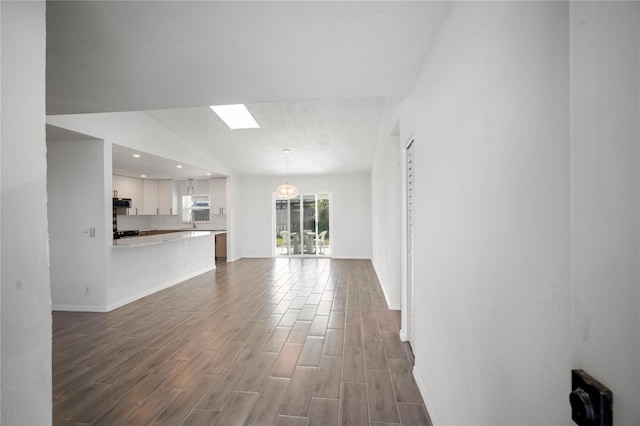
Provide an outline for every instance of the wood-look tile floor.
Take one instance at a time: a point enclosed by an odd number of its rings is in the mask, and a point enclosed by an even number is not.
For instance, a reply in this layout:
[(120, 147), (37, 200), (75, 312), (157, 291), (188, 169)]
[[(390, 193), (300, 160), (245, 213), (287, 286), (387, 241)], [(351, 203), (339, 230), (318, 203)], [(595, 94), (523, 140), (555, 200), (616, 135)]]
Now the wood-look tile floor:
[(245, 259), (232, 263), (218, 263), (217, 269), (108, 313), (53, 312), (53, 424), (156, 425), (374, 425), (381, 424), (430, 425), (430, 420), (412, 375), (412, 356), (408, 345), (399, 341), (399, 311), (389, 311), (369, 260), (301, 259)]

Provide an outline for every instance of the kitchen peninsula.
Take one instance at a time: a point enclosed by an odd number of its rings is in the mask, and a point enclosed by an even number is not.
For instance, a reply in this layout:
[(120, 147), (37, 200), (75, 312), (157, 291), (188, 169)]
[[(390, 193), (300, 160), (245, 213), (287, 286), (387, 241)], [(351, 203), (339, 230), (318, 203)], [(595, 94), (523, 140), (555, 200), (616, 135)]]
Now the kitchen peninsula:
[(211, 270), (215, 269), (215, 235), (225, 233), (225, 231), (179, 230), (159, 234), (115, 239), (109, 255), (110, 282), (108, 298), (108, 311), (130, 302)]
[(166, 243), (176, 241), (225, 233), (227, 231), (213, 231), (192, 229), (194, 230), (184, 230), (166, 231), (158, 233), (152, 233), (131, 237), (116, 239), (114, 241), (113, 248), (126, 248), (141, 247)]

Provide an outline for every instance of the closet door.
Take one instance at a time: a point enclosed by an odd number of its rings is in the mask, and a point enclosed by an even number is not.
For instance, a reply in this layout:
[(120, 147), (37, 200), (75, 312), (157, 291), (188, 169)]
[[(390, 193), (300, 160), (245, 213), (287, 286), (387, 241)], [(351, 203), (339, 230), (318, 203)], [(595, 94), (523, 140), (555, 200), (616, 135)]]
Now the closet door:
[(406, 149), (406, 167), (407, 221), (407, 325), (408, 323), (407, 337), (412, 347), (414, 346), (415, 326), (415, 305), (414, 282), (414, 162), (413, 147), (414, 143), (412, 140)]

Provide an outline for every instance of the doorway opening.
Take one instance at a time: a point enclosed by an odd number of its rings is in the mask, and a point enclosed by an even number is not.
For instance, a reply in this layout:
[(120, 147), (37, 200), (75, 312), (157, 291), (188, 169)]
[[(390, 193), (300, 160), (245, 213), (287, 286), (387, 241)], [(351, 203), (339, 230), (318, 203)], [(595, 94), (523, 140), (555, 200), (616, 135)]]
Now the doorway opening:
[(275, 198), (274, 206), (275, 212), (275, 220), (274, 239), (275, 255), (284, 257), (295, 256), (306, 256), (329, 257), (331, 252), (330, 243), (330, 207), (331, 203), (329, 194), (302, 194), (290, 199), (283, 199)]

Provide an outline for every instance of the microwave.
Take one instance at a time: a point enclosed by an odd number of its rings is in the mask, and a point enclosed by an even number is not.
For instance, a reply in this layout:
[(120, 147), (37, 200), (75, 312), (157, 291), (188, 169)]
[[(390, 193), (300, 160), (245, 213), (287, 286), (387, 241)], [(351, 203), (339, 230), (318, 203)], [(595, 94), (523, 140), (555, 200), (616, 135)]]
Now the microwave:
[(131, 199), (123, 198), (113, 198), (113, 207), (118, 207), (131, 208)]

